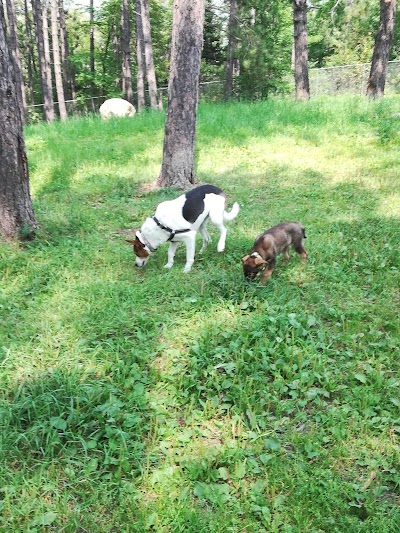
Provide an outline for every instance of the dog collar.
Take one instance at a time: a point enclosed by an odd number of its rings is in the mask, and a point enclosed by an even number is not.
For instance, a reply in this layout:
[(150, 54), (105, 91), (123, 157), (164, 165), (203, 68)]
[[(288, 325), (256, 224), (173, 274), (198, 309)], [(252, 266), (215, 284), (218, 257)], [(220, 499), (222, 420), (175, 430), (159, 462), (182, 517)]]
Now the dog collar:
[(155, 215), (152, 218), (158, 227), (171, 234), (170, 235), (167, 241), (172, 241), (176, 234), (184, 233), (190, 231), (189, 227), (186, 229), (174, 230), (164, 225), (159, 221)]
[[(151, 253), (152, 253), (156, 252), (156, 248), (154, 248), (146, 238), (142, 232), (138, 232), (137, 231), (136, 236), (141, 243), (143, 244), (143, 246), (147, 247)], [(139, 236), (138, 234), (140, 234), (140, 238)]]
[(262, 256), (258, 252), (254, 252), (250, 255), (253, 257), (261, 259), (265, 262), (264, 263), (261, 268), (261, 271), (264, 271), (267, 267), (267, 266), (270, 261), (268, 260), (269, 261), (264, 260)]

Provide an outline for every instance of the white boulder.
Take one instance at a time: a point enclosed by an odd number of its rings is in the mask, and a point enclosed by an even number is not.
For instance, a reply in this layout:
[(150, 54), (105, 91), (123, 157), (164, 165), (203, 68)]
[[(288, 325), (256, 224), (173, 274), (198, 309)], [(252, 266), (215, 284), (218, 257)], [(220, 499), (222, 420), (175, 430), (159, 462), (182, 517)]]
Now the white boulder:
[(107, 119), (115, 117), (133, 117), (136, 111), (135, 107), (127, 101), (121, 98), (112, 98), (107, 100), (101, 105), (99, 110), (100, 114), (103, 119)]

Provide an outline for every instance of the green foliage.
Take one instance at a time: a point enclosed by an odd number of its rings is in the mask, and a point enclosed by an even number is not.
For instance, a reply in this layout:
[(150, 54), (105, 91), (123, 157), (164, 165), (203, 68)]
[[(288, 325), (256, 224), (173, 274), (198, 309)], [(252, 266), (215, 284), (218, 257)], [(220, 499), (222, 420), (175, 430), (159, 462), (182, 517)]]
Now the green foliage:
[(225, 68), (226, 58), (224, 51), (224, 38), (223, 25), (224, 19), (221, 15), (220, 6), (214, 6), (212, 0), (206, 0), (205, 7), (204, 32), (204, 40), (202, 52), (202, 67), (201, 72), (202, 76), (202, 80), (214, 80), (220, 78), (222, 81)]
[(239, 16), (240, 20), (239, 43), (237, 53), (240, 63), (240, 72), (236, 82), (239, 88), (239, 93), (241, 97), (252, 99), (261, 99), (276, 94), (283, 94), (289, 90), (285, 80), (290, 68), (290, 63), (292, 44), (292, 35), (293, 31), (292, 24), (291, 6), (284, 2), (280, 2), (260, 0), (261, 1), (240, 3)]
[[(144, 270), (134, 268), (132, 252), (120, 231), (138, 227), (160, 201), (176, 196), (174, 190), (142, 191), (157, 175), (161, 163), (164, 115), (148, 112), (131, 119), (102, 121), (96, 117), (29, 126), (26, 133), (34, 207), (41, 226), (36, 241), (0, 245), (0, 478), (0, 531), (176, 531), (205, 532), (260, 531), (285, 532), (302, 531), (395, 532), (399, 521), (399, 287), (398, 243), (400, 238), (398, 129), (394, 114), (400, 112), (398, 96), (378, 102), (357, 98), (317, 99), (304, 103), (274, 98), (260, 103), (200, 104), (197, 137), (199, 182), (211, 182), (226, 190), (230, 206), (235, 199), (242, 205), (238, 218), (230, 223), (225, 254), (216, 253), (216, 232), (204, 255), (197, 254), (191, 274), (182, 275), (185, 251), (179, 248), (173, 270), (165, 271), (166, 247), (162, 247)], [(270, 282), (266, 287), (244, 282), (240, 259), (250, 248), (255, 237), (272, 224), (289, 219), (300, 220), (306, 227), (309, 261), (303, 266), (296, 256), (285, 267), (280, 258)]]
[[(310, 65), (319, 67), (323, 66), (340, 65), (356, 63), (366, 63), (371, 61), (375, 37), (379, 23), (379, 2), (372, 2), (368, 0), (356, 0), (351, 2), (331, 0), (314, 0), (308, 14), (309, 52)], [(397, 59), (399, 55), (400, 29), (396, 20), (393, 45), (390, 59)]]
[[(243, 0), (238, 2), (237, 33), (238, 44), (235, 54), (234, 94), (239, 98), (253, 100), (263, 99), (275, 95), (286, 95), (290, 90), (291, 57), (293, 38), (292, 2), (287, 0)], [(91, 106), (82, 105), (86, 98), (97, 97), (100, 104), (103, 98), (122, 96), (121, 78), (120, 23), (121, 0), (105, 0), (94, 7), (95, 58), (95, 75), (90, 71), (88, 7), (75, 4), (66, 4), (66, 21), (69, 37), (70, 59), (75, 70), (77, 95), (81, 100), (77, 107), (87, 111)], [(379, 20), (379, 3), (368, 0), (341, 1), (333, 0), (314, 0), (309, 2), (308, 19), (309, 67), (317, 67), (366, 62), (370, 62)], [(206, 0), (205, 5), (204, 42), (201, 69), (201, 82), (215, 81), (219, 83), (202, 86), (201, 93), (202, 98), (211, 101), (222, 100), (226, 69), (229, 24), (229, 0)], [(158, 86), (166, 88), (168, 81), (173, 3), (169, 0), (149, 0), (154, 61)], [(33, 54), (37, 56), (35, 39), (30, 43), (25, 27), (23, 6), (17, 3), (18, 27), (24, 74), (27, 81), (29, 43), (33, 48)], [(135, 32), (135, 12), (131, 5), (131, 48), (132, 78), (134, 88), (137, 74)], [(391, 60), (399, 57), (400, 35), (400, 10), (398, 10), (391, 56)], [(33, 67), (33, 94), (36, 104), (41, 101), (41, 94), (38, 69)], [(34, 123), (42, 114), (39, 106), (31, 115)], [(30, 25), (33, 32), (33, 20), (29, 14)]]

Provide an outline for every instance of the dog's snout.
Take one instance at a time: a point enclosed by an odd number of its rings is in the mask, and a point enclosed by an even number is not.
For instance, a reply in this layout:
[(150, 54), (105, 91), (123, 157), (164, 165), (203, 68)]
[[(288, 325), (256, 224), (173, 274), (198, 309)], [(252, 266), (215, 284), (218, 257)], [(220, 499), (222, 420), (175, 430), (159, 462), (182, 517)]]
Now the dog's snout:
[(136, 257), (135, 266), (141, 268), (145, 266), (148, 260), (140, 258)]
[(244, 276), (247, 281), (252, 281), (256, 278), (257, 274), (256, 272), (244, 272)]

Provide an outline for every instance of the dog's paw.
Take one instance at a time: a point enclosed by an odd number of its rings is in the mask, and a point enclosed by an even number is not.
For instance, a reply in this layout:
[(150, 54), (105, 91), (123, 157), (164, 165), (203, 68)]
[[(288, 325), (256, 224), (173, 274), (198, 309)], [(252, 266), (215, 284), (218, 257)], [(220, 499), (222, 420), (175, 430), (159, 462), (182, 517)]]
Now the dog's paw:
[(225, 246), (222, 246), (218, 245), (217, 250), (219, 252), (224, 252), (225, 248)]
[(167, 263), (168, 264), (164, 265), (164, 268), (169, 269), (171, 269), (173, 265), (173, 263)]
[(183, 271), (185, 273), (189, 273), (191, 269), (191, 266), (188, 267), (186, 265)]

